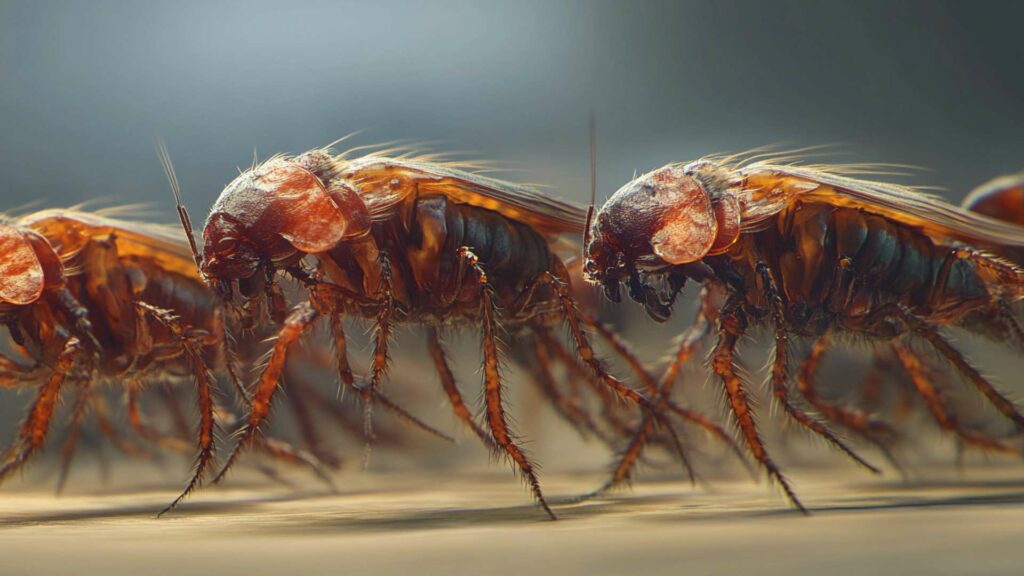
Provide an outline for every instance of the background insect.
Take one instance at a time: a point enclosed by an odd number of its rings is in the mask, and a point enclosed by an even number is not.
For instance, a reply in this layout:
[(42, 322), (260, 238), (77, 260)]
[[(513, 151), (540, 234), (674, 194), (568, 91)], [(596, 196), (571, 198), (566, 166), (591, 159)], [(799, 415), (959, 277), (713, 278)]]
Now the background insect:
[[(38, 382), (36, 397), (8, 460), (0, 470), (0, 478), (21, 467), (44, 443), (65, 384), (74, 384), (78, 395), (73, 417), (78, 423), (84, 415), (96, 380), (120, 379), (129, 388), (129, 413), (136, 417), (138, 390), (146, 380), (194, 380), (200, 403), (200, 425), (196, 440), (199, 451), (196, 472), (182, 495), (188, 493), (212, 458), (214, 438), (213, 389), (215, 382), (209, 367), (216, 359), (216, 344), (222, 321), (214, 302), (190, 271), (190, 259), (171, 229), (119, 221), (104, 215), (56, 209), (32, 214), (1, 226), (3, 242), (0, 298), (3, 302), (3, 318), (13, 340), (29, 364), (5, 358), (6, 383), (23, 385)], [(134, 416), (131, 421), (141, 435), (157, 435)]]
[(710, 324), (718, 336), (710, 365), (724, 386), (733, 414), (752, 454), (780, 484), (796, 507), (804, 509), (767, 451), (758, 430), (746, 389), (733, 364), (737, 340), (753, 325), (773, 325), (775, 345), (771, 374), (772, 394), (791, 418), (866, 464), (825, 426), (796, 404), (789, 391), (788, 356), (791, 335), (817, 339), (800, 372), (798, 389), (805, 401), (833, 421), (868, 435), (872, 423), (865, 414), (824, 402), (816, 392), (813, 376), (834, 335), (853, 334), (888, 343), (919, 393), (945, 428), (954, 430), (965, 441), (988, 448), (1017, 452), (1017, 447), (960, 426), (941, 401), (922, 367), (926, 363), (908, 344), (908, 336), (914, 335), (947, 360), (1017, 427), (1024, 425), (1024, 416), (942, 335), (941, 326), (956, 326), (988, 336), (1007, 337), (1020, 343), (1022, 333), (1013, 305), (1024, 296), (1024, 273), (1018, 265), (993, 254), (1017, 251), (1024, 245), (1024, 228), (957, 208), (906, 187), (854, 178), (872, 171), (864, 166), (796, 166), (781, 160), (714, 157), (684, 165), (673, 164), (639, 177), (618, 190), (598, 212), (589, 229), (585, 268), (589, 280), (602, 285), (608, 298), (618, 302), (620, 283), (654, 320), (663, 321), (688, 278), (701, 281), (722, 304), (704, 307), (714, 311)]
[[(217, 401), (217, 383), (212, 370), (224, 371), (224, 319), (219, 301), (199, 278), (188, 246), (175, 228), (116, 219), (107, 212), (90, 213), (77, 210), (47, 210), (0, 223), (0, 313), (21, 359), (3, 357), (0, 382), (4, 387), (37, 388), (36, 398), (0, 471), (0, 479), (22, 467), (45, 443), (65, 387), (72, 384), (75, 392), (59, 487), (63, 485), (83, 420), (91, 413), (114, 444), (135, 455), (148, 454), (146, 449), (120, 436), (110, 419), (99, 383), (114, 382), (126, 392), (128, 421), (139, 436), (164, 448), (186, 451), (192, 442), (198, 450), (195, 472), (174, 506), (195, 487), (214, 458), (216, 427), (236, 427), (232, 406)], [(306, 443), (331, 465), (337, 462), (316, 448), (316, 432), (308, 417), (310, 396), (334, 416), (343, 417), (327, 399), (294, 374), (290, 381), (294, 392), (289, 399), (296, 411), (308, 415), (299, 421)], [(309, 467), (322, 475), (320, 458), (275, 438), (261, 438), (259, 445), (263, 454), (293, 464)], [(160, 432), (146, 420), (141, 402), (144, 389), (155, 386), (160, 393), (156, 407), (177, 424), (178, 434)], [(174, 391), (192, 380), (198, 394), (198, 428), (193, 436)], [(192, 435), (189, 443), (182, 442), (181, 435)]]
[[(288, 350), (320, 315), (329, 318), (342, 383), (357, 390), (364, 402), (367, 442), (372, 441), (371, 407), (381, 388), (389, 362), (389, 342), (395, 323), (426, 326), (428, 344), (443, 386), (457, 417), (486, 443), (510, 458), (528, 482), (539, 503), (551, 516), (532, 463), (515, 438), (506, 416), (499, 341), (505, 329), (518, 356), (526, 358), (544, 381), (550, 380), (548, 353), (586, 365), (608, 405), (618, 396), (645, 408), (659, 424), (667, 423), (650, 399), (614, 378), (597, 357), (584, 328), (594, 320), (579, 311), (570, 289), (570, 277), (554, 242), (561, 234), (582, 234), (586, 212), (532, 189), (495, 180), (428, 157), (387, 157), (383, 152), (353, 159), (318, 149), (295, 157), (275, 157), (246, 171), (227, 186), (213, 206), (203, 232), (202, 273), (227, 301), (279, 303), (278, 271), (299, 280), (310, 297), (287, 317), (266, 368), (255, 388), (248, 424), (219, 478), (223, 476), (239, 452), (255, 437), (266, 418)], [(486, 429), (477, 424), (454, 380), (440, 333), (469, 324), (481, 326), (484, 363), (484, 394)], [(357, 381), (348, 363), (343, 318), (369, 318), (375, 325), (373, 358), (367, 382)], [(590, 427), (592, 420), (548, 384), (550, 397), (576, 426)], [(565, 324), (578, 351), (578, 358), (550, 335), (550, 328)], [(708, 428), (716, 425), (680, 410), (691, 421)], [(191, 229), (182, 208), (184, 228)]]

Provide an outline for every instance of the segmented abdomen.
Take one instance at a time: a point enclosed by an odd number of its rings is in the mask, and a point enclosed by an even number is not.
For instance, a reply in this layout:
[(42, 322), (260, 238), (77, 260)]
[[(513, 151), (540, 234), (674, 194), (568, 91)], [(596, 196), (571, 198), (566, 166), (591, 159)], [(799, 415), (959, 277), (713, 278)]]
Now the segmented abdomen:
[(814, 203), (797, 203), (778, 215), (772, 227), (748, 236), (743, 251), (745, 285), (761, 292), (756, 266), (759, 259), (769, 265), (781, 290), (788, 320), (796, 330), (817, 334), (836, 323), (856, 331), (887, 333), (893, 326), (873, 323), (882, 316), (892, 316), (892, 306), (902, 306), (914, 313), (941, 322), (955, 321), (966, 311), (989, 302), (988, 291), (972, 260), (953, 256), (953, 247), (936, 242), (922, 231), (861, 210)]

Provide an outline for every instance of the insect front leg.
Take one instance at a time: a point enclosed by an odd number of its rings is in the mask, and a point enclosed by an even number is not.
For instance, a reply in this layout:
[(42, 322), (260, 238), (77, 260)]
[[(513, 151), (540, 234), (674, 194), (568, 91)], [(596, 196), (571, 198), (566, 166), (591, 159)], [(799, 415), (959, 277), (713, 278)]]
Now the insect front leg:
[(739, 338), (745, 332), (745, 322), (737, 307), (731, 301), (721, 316), (717, 343), (712, 354), (711, 366), (714, 372), (722, 382), (733, 414), (750, 451), (755, 458), (779, 484), (791, 502), (802, 512), (808, 514), (807, 510), (800, 501), (778, 467), (771, 458), (757, 428), (752, 406), (743, 383), (736, 371), (734, 360), (736, 346)]
[(22, 425), (18, 438), (6, 453), (14, 455), (0, 468), (0, 480), (4, 479), (13, 472), (21, 468), (30, 457), (45, 443), (49, 430), (49, 425), (68, 375), (84, 356), (83, 346), (77, 338), (71, 337), (64, 344), (63, 350), (59, 356), (48, 379), (41, 386), (26, 418)]
[(875, 474), (881, 474), (880, 470), (866, 461), (836, 436), (825, 424), (806, 413), (792, 402), (789, 395), (788, 353), (789, 343), (784, 312), (784, 305), (771, 269), (764, 262), (759, 262), (757, 268), (761, 276), (766, 299), (771, 310), (774, 326), (775, 347), (771, 375), (771, 384), (773, 395), (789, 416), (800, 425), (821, 437), (843, 452), (857, 463)]
[[(709, 335), (713, 321), (717, 318), (720, 298), (716, 290), (705, 288), (701, 294), (701, 305), (691, 326), (680, 336), (677, 350), (664, 372), (660, 382), (656, 386), (643, 366), (613, 332), (596, 322), (591, 326), (623, 356), (632, 360), (628, 362), (645, 382), (649, 390), (656, 387), (656, 393), (660, 404), (683, 419), (698, 426), (727, 445), (748, 471), (752, 471), (737, 443), (725, 429), (705, 416), (695, 411), (681, 407), (671, 399), (672, 389), (682, 367), (696, 351), (703, 339)], [(632, 472), (649, 437), (654, 431), (654, 418), (646, 414), (614, 468), (613, 477), (594, 494), (606, 491), (630, 479)]]
[(249, 447), (254, 441), (261, 427), (269, 415), (272, 401), (275, 393), (280, 386), (281, 378), (290, 349), (298, 342), (303, 334), (313, 326), (317, 313), (308, 302), (295, 307), (285, 322), (271, 351), (266, 365), (263, 370), (253, 393), (248, 420), (239, 433), (239, 440), (222, 468), (212, 481), (217, 484), (223, 479), (242, 451)]
[(552, 520), (557, 518), (545, 500), (533, 465), (522, 449), (514, 440), (514, 436), (507, 421), (503, 400), (503, 388), (500, 371), (500, 362), (497, 345), (497, 331), (496, 310), (493, 300), (494, 296), (486, 275), (476, 256), (468, 248), (464, 247), (459, 249), (459, 257), (466, 262), (467, 270), (475, 275), (480, 301), (483, 342), (485, 386), (484, 396), (486, 407), (487, 420), (494, 442), (513, 460), (528, 483), (537, 501)]

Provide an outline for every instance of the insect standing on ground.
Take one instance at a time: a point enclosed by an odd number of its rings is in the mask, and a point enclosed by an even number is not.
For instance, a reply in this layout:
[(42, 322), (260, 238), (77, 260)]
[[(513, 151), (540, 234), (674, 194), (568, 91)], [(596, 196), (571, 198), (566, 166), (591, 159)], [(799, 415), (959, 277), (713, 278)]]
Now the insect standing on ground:
[(618, 302), (621, 283), (655, 321), (664, 321), (688, 278), (705, 284), (705, 303), (694, 334), (713, 332), (717, 338), (710, 366), (724, 387), (733, 414), (751, 453), (781, 486), (795, 507), (805, 510), (762, 442), (747, 389), (733, 362), (738, 340), (753, 326), (772, 325), (775, 344), (771, 373), (771, 393), (791, 418), (867, 465), (820, 421), (804, 411), (791, 395), (788, 368), (791, 337), (798, 336), (817, 340), (799, 372), (798, 389), (805, 401), (832, 421), (868, 436), (875, 424), (864, 412), (824, 402), (815, 389), (814, 372), (835, 336), (852, 335), (889, 345), (939, 423), (968, 443), (999, 451), (1020, 452), (1003, 438), (993, 438), (962, 426), (939, 398), (923, 367), (927, 363), (908, 343), (912, 335), (943, 357), (1018, 428), (1024, 426), (1022, 413), (952, 345), (942, 331), (950, 325), (1020, 345), (1023, 337), (1015, 306), (1024, 296), (1024, 269), (1001, 256), (1024, 248), (1024, 227), (955, 207), (911, 188), (855, 178), (871, 171), (861, 166), (790, 166), (783, 160), (713, 157), (691, 163), (669, 165), (630, 181), (605, 202), (588, 227), (585, 270), (589, 280), (602, 286), (607, 297)]
[[(171, 393), (160, 399), (159, 408), (171, 414), (184, 435), (189, 425), (172, 391), (190, 381), (197, 391), (199, 424), (194, 439), (198, 452), (194, 474), (173, 507), (197, 485), (214, 456), (215, 426), (232, 426), (232, 411), (217, 402), (214, 372), (224, 368), (224, 318), (218, 298), (199, 280), (191, 252), (176, 228), (116, 219), (107, 213), (68, 209), (42, 211), (0, 223), (0, 315), (21, 358), (0, 357), (0, 386), (11, 388), (36, 388), (36, 397), (15, 442), (5, 454), (0, 480), (19, 469), (42, 447), (51, 431), (53, 416), (68, 385), (75, 391), (68, 436), (62, 449), (61, 489), (85, 419), (91, 412), (103, 433), (127, 452), (143, 456), (148, 451), (120, 435), (111, 421), (99, 383), (115, 382), (126, 391), (128, 420), (135, 434), (159, 446), (184, 451), (188, 446), (179, 435), (161, 432), (146, 421), (141, 404), (143, 392), (151, 386)], [(278, 439), (266, 438), (259, 443), (264, 455), (320, 471), (319, 459)], [(295, 408), (307, 414), (306, 399), (314, 391), (306, 386), (289, 397)], [(302, 431), (308, 439), (314, 432), (307, 424)]]
[(0, 314), (23, 359), (3, 358), (4, 385), (37, 386), (36, 398), (0, 471), (0, 479), (20, 468), (45, 443), (53, 415), (66, 385), (74, 385), (76, 395), (71, 436), (92, 403), (97, 380), (119, 380), (129, 389), (129, 418), (139, 434), (156, 438), (158, 434), (138, 418), (138, 393), (144, 381), (194, 381), (198, 395), (200, 419), (196, 472), (182, 495), (189, 493), (214, 455), (214, 379), (209, 367), (215, 363), (222, 318), (204, 286), (195, 280), (188, 253), (170, 228), (120, 221), (102, 214), (65, 210), (48, 210), (0, 224)]
[[(427, 158), (391, 157), (379, 153), (352, 159), (318, 149), (293, 157), (277, 156), (246, 171), (227, 186), (213, 206), (203, 231), (202, 274), (226, 302), (277, 301), (279, 271), (303, 284), (310, 298), (288, 314), (266, 367), (254, 389), (248, 423), (219, 478), (257, 434), (267, 418), (288, 351), (320, 316), (327, 317), (336, 349), (341, 383), (358, 391), (364, 403), (366, 446), (373, 438), (371, 407), (384, 381), (389, 362), (389, 341), (397, 323), (425, 326), (431, 354), (454, 412), (482, 441), (513, 461), (546, 513), (555, 517), (542, 494), (534, 465), (517, 440), (506, 414), (500, 339), (507, 330), (514, 348), (534, 337), (535, 346), (516, 349), (543, 373), (550, 362), (545, 353), (581, 360), (613, 402), (618, 396), (651, 412), (655, 407), (646, 396), (613, 377), (596, 355), (585, 328), (595, 323), (577, 308), (566, 267), (555, 249), (558, 235), (583, 235), (586, 211), (528, 187), (506, 183)], [(477, 424), (454, 379), (440, 335), (445, 330), (479, 325), (483, 336), (485, 428)], [(356, 380), (348, 361), (343, 320), (348, 317), (370, 319), (376, 327), (369, 378)], [(580, 356), (572, 355), (549, 331), (565, 324)], [(582, 427), (587, 419), (577, 412), (567, 417)], [(186, 212), (180, 208), (185, 229), (192, 235)], [(654, 419), (669, 428), (660, 411)], [(716, 428), (707, 420), (701, 426)]]

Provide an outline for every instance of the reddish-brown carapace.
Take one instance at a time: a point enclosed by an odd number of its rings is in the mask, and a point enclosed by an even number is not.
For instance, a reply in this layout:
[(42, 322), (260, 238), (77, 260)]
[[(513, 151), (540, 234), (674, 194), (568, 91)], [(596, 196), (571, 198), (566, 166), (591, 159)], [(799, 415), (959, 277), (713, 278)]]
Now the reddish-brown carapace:
[(77, 395), (69, 443), (77, 439), (77, 427), (97, 396), (95, 382), (119, 380), (128, 390), (130, 422), (143, 437), (160, 437), (138, 417), (138, 394), (143, 382), (194, 380), (200, 403), (200, 424), (196, 439), (199, 452), (195, 474), (184, 493), (189, 492), (212, 459), (214, 444), (213, 390), (215, 383), (210, 367), (216, 360), (218, 335), (222, 333), (221, 316), (193, 271), (188, 250), (171, 228), (121, 221), (102, 214), (70, 210), (47, 210), (0, 224), (3, 248), (0, 252), (0, 314), (21, 359), (3, 358), (4, 386), (36, 386), (36, 398), (0, 471), (0, 479), (20, 468), (45, 443), (55, 410), (65, 388), (73, 387)]
[[(1024, 263), (1012, 259), (1024, 249), (1020, 179), (999, 182), (972, 195), (966, 210), (911, 188), (857, 178), (873, 172), (866, 166), (802, 166), (765, 158), (712, 157), (688, 164), (671, 164), (635, 179), (618, 190), (592, 218), (585, 249), (587, 279), (602, 286), (608, 299), (619, 301), (620, 285), (658, 321), (665, 320), (688, 278), (705, 284), (705, 301), (698, 322), (680, 350), (680, 362), (688, 356), (695, 337), (713, 333), (717, 336), (710, 367), (722, 383), (733, 415), (751, 453), (781, 485), (795, 506), (804, 509), (770, 455), (759, 433), (746, 385), (735, 367), (734, 356), (739, 339), (755, 325), (772, 326), (775, 346), (769, 388), (788, 416), (872, 469), (831, 431), (830, 422), (875, 439), (887, 426), (855, 408), (827, 403), (816, 389), (814, 374), (833, 338), (850, 334), (888, 347), (941, 427), (959, 436), (964, 442), (992, 450), (1019, 453), (1018, 441), (986, 435), (962, 424), (928, 378), (927, 361), (908, 345), (914, 338), (935, 351), (1019, 428), (1024, 426), (1024, 414), (952, 345), (943, 332), (955, 327), (1020, 345), (1019, 301), (1024, 297)], [(803, 409), (791, 390), (788, 369), (791, 341), (795, 337), (816, 340), (796, 379), (799, 396), (827, 420), (820, 420)]]
[[(189, 247), (177, 228), (115, 218), (116, 211), (87, 212), (74, 209), (45, 210), (0, 222), (0, 317), (11, 338), (16, 357), (0, 357), (0, 387), (36, 389), (36, 396), (14, 444), (5, 452), (0, 468), (0, 480), (18, 470), (44, 445), (54, 425), (54, 414), (67, 388), (74, 392), (68, 433), (62, 451), (61, 487), (84, 421), (91, 413), (101, 430), (116, 445), (135, 455), (149, 453), (144, 447), (121, 435), (109, 419), (100, 384), (113, 384), (126, 393), (127, 419), (136, 435), (159, 447), (186, 451), (189, 445), (182, 437), (190, 426), (175, 398), (177, 389), (190, 382), (196, 390), (198, 427), (192, 438), (197, 451), (196, 469), (174, 506), (194, 488), (213, 461), (217, 425), (233, 426), (231, 405), (218, 404), (214, 372), (226, 371), (224, 317), (219, 300), (200, 279)], [(334, 463), (321, 452), (319, 457), (272, 438), (261, 438), (262, 453), (288, 463), (307, 466), (322, 474), (320, 459)], [(145, 389), (155, 387), (161, 393), (156, 408), (169, 413), (179, 429), (173, 434), (162, 432), (147, 421), (141, 401)], [(289, 398), (298, 413), (308, 414), (307, 403), (315, 392), (296, 377), (290, 380), (294, 393)], [(316, 452), (311, 424), (305, 421), (302, 431), (307, 444)], [(315, 403), (331, 408), (321, 397)]]
[[(586, 211), (531, 188), (496, 180), (432, 158), (373, 154), (354, 159), (320, 149), (293, 157), (277, 156), (244, 172), (224, 189), (205, 222), (200, 264), (204, 277), (228, 301), (273, 301), (282, 274), (298, 281), (308, 293), (308, 301), (297, 306), (284, 322), (275, 349), (254, 391), (248, 424), (220, 476), (265, 423), (289, 348), (321, 317), (329, 318), (342, 384), (356, 389), (364, 401), (367, 443), (374, 437), (369, 411), (383, 383), (389, 362), (389, 343), (395, 324), (424, 326), (431, 355), (454, 412), (482, 441), (513, 461), (545, 511), (554, 516), (542, 494), (535, 467), (510, 427), (501, 372), (503, 336), (507, 335), (515, 357), (523, 360), (558, 412), (583, 430), (599, 430), (589, 413), (554, 385), (548, 367), (554, 358), (585, 365), (605, 408), (605, 422), (617, 433), (630, 427), (616, 420), (615, 398), (623, 398), (646, 412), (662, 434), (674, 438), (663, 413), (672, 413), (729, 438), (709, 420), (670, 403), (653, 403), (654, 393), (638, 392), (611, 375), (594, 352), (586, 328), (598, 326), (577, 304), (570, 290), (570, 277), (559, 251), (559, 236), (582, 236)], [(482, 335), (484, 425), (478, 424), (455, 381), (439, 333), (468, 327), (480, 329)], [(343, 320), (350, 317), (371, 320), (376, 327), (370, 373), (364, 382), (356, 378), (349, 366)], [(579, 355), (569, 353), (551, 331), (565, 325)]]

